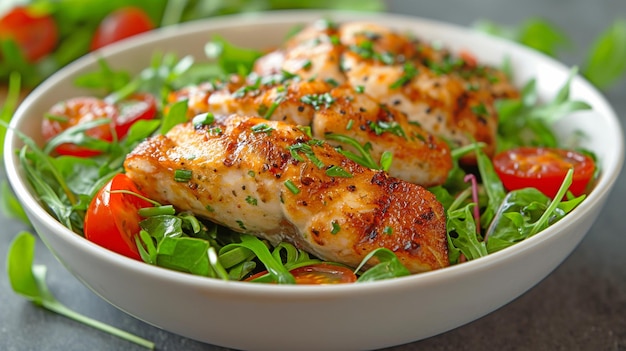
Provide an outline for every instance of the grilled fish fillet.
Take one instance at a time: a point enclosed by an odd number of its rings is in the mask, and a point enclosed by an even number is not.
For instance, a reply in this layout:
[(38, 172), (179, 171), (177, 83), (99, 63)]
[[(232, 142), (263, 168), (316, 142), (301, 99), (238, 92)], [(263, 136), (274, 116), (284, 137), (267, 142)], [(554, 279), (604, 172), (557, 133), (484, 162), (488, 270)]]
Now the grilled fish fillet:
[[(306, 79), (313, 77), (320, 80), (331, 79), (341, 84), (346, 83), (353, 87), (358, 87), (378, 102), (393, 107), (407, 115), (409, 120), (420, 124), (427, 131), (445, 139), (455, 146), (467, 145), (475, 140), (486, 144), (484, 151), (489, 155), (494, 155), (498, 118), (493, 104), (497, 99), (518, 97), (519, 93), (503, 71), (478, 63), (475, 58), (466, 52), (456, 55), (438, 45), (429, 43), (376, 24), (361, 22), (353, 22), (337, 25), (321, 22), (306, 28), (286, 42), (283, 46), (258, 59), (255, 65), (255, 72), (260, 75), (270, 75), (285, 69)], [(474, 163), (472, 155), (463, 159), (467, 163)]]
[[(357, 266), (369, 252), (380, 247), (391, 249), (411, 272), (421, 272), (448, 266), (444, 210), (433, 194), (420, 186), (391, 177), (385, 172), (365, 168), (346, 158), (326, 142), (312, 139), (297, 126), (258, 118), (232, 116), (212, 125), (195, 127), (192, 123), (178, 125), (166, 134), (147, 139), (128, 155), (124, 164), (126, 173), (147, 196), (162, 203), (172, 204), (180, 210), (189, 211), (240, 232), (252, 234), (274, 243), (288, 241), (320, 258), (343, 263), (353, 267)], [(193, 171), (190, 181), (176, 182), (173, 174), (180, 169)]]
[[(232, 114), (249, 115), (261, 115), (268, 119), (277, 120), (296, 125), (311, 126), (313, 136), (318, 139), (326, 139), (331, 145), (340, 146), (349, 152), (358, 153), (354, 147), (338, 138), (332, 136), (346, 136), (357, 141), (361, 145), (370, 144), (372, 149), (368, 153), (376, 163), (372, 168), (376, 168), (381, 157), (385, 151), (390, 152), (393, 160), (389, 169), (389, 175), (424, 186), (440, 185), (445, 181), (452, 166), (452, 161), (448, 145), (442, 140), (433, 136), (418, 125), (410, 123), (404, 114), (392, 108), (382, 105), (367, 95), (358, 93), (348, 86), (340, 86), (322, 81), (312, 81), (292, 80), (284, 84), (262, 83), (258, 81), (252, 85), (233, 78), (231, 82), (217, 86), (213, 82), (185, 88), (172, 94), (169, 102), (188, 100), (188, 112), (190, 117), (205, 112), (211, 112), (217, 116), (228, 116)], [(266, 81), (284, 81), (275, 77)]]

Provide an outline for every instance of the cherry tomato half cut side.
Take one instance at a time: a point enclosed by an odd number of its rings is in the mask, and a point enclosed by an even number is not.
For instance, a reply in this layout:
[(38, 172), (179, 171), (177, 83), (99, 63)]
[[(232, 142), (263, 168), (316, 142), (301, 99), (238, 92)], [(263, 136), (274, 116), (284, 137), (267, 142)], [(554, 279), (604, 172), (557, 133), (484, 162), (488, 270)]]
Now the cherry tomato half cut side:
[[(289, 272), (294, 276), (296, 284), (309, 285), (337, 284), (348, 283), (352, 283), (356, 282), (357, 278), (353, 271), (349, 268), (333, 264), (325, 263), (317, 263), (293, 269)], [(259, 273), (257, 273), (246, 279), (246, 281), (251, 281), (268, 274), (267, 270)]]
[(142, 219), (138, 213), (139, 209), (153, 206), (150, 202), (132, 194), (115, 192), (122, 190), (142, 195), (130, 178), (124, 174), (117, 174), (101, 189), (93, 199), (88, 208), (85, 219), (84, 228), (85, 238), (103, 247), (128, 257), (141, 260), (135, 241), (135, 237), (140, 231), (139, 223)]
[[(115, 120), (118, 114), (118, 110), (116, 106), (108, 103), (103, 100), (91, 97), (77, 97), (56, 104), (48, 111), (48, 115), (43, 119), (42, 126), (42, 134), (45, 140), (48, 141), (66, 129), (91, 121), (101, 119), (108, 119)], [(63, 143), (54, 150), (59, 154), (83, 157), (88, 157), (100, 154), (100, 151), (89, 149), (85, 147), (69, 143)], [(90, 129), (85, 132), (88, 136), (105, 141), (113, 141), (113, 136), (111, 124), (104, 124)]]
[(140, 120), (146, 120), (155, 119), (157, 112), (157, 101), (151, 94), (145, 93), (136, 93), (119, 102), (118, 105), (119, 112), (113, 121), (113, 122), (118, 139), (124, 138), (127, 134), (129, 129), (134, 123)]
[(554, 148), (536, 147), (520, 147), (499, 153), (493, 159), (494, 169), (502, 181), (505, 188), (510, 191), (528, 187), (536, 188), (546, 195), (552, 198), (556, 195), (569, 169), (574, 168), (572, 183), (569, 189), (576, 197), (583, 194), (595, 171), (595, 161), (587, 155), (574, 151)]

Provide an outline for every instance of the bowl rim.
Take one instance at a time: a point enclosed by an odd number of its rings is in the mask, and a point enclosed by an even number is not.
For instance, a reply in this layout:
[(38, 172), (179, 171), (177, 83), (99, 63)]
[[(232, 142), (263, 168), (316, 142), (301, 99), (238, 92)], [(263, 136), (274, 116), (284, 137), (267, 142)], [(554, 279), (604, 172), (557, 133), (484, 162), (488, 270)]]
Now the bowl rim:
[[(220, 29), (275, 24), (285, 25), (312, 21), (329, 15), (342, 21), (354, 19), (405, 23), (412, 22), (486, 38), (495, 45), (503, 45), (507, 50), (522, 51), (553, 66), (564, 68), (563, 64), (554, 59), (516, 43), (484, 34), (459, 25), (410, 15), (383, 13), (365, 13), (349, 11), (321, 10), (281, 10), (260, 13), (231, 15), (189, 22), (162, 28), (122, 41), (104, 48), (95, 53), (88, 54), (64, 67), (42, 83), (27, 96), (17, 109), (7, 131), (4, 148), (4, 161), (7, 177), (20, 202), (37, 216), (59, 237), (100, 260), (105, 260), (114, 265), (156, 278), (172, 281), (178, 284), (200, 287), (250, 296), (261, 296), (270, 293), (285, 298), (345, 294), (349, 295), (371, 293), (388, 289), (390, 285), (396, 288), (406, 288), (427, 284), (435, 284), (466, 274), (488, 270), (492, 266), (524, 253), (547, 241), (556, 240), (560, 229), (566, 227), (571, 221), (560, 221), (534, 236), (512, 246), (479, 259), (437, 270), (386, 280), (368, 283), (314, 286), (310, 285), (292, 285), (251, 284), (247, 282), (227, 281), (192, 275), (139, 262), (101, 247), (72, 232), (49, 214), (35, 197), (19, 166), (19, 159), (14, 151), (21, 143), (15, 130), (26, 123), (29, 106), (47, 91), (64, 80), (66, 76), (79, 71), (93, 64), (98, 56), (105, 57), (115, 55), (137, 45), (154, 43), (171, 37)], [(578, 74), (572, 81), (572, 88), (577, 84), (594, 93), (606, 114), (604, 118), (611, 124), (617, 135), (612, 167), (608, 169), (604, 168), (594, 188), (587, 197), (568, 217), (574, 219), (576, 214), (589, 212), (594, 206), (600, 206), (620, 174), (624, 160), (624, 142), (619, 119), (612, 107), (600, 92)]]

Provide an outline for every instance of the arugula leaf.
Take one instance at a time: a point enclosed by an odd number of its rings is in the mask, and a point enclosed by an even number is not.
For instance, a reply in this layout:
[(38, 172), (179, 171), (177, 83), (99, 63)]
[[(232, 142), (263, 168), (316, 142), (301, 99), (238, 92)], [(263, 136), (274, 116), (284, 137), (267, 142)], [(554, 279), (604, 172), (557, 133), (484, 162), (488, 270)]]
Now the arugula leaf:
[(567, 46), (571, 46), (571, 41), (563, 31), (547, 20), (537, 17), (531, 17), (516, 27), (509, 26), (505, 26), (486, 20), (477, 21), (474, 25), (476, 29), (486, 33), (514, 41), (518, 42), (553, 57), (557, 56), (557, 51), (562, 47)]
[(606, 89), (616, 82), (626, 74), (626, 19), (617, 19), (606, 30), (597, 37), (589, 52), (582, 70), (582, 74), (600, 89)]
[(273, 281), (277, 282), (279, 284), (295, 284), (295, 279), (293, 276), (280, 260), (277, 260), (272, 254), (265, 243), (259, 239), (251, 235), (245, 234), (240, 235), (241, 243), (232, 243), (225, 246), (220, 250), (220, 254), (224, 251), (230, 250), (234, 247), (244, 247), (252, 251), (265, 266)]
[(474, 220), (473, 211), (474, 203), (470, 203), (463, 207), (452, 210), (447, 212), (447, 234), (449, 249), (449, 258), (451, 264), (459, 263), (460, 253), (462, 253), (466, 259), (471, 260), (488, 255), (485, 242), (478, 240), (476, 224)]
[(121, 70), (113, 70), (109, 65), (107, 61), (100, 57), (99, 57), (97, 61), (100, 70), (88, 72), (77, 77), (74, 81), (75, 86), (91, 89), (100, 89), (107, 93), (121, 89), (129, 83), (131, 79), (130, 75), (127, 71)]
[(522, 90), (520, 99), (505, 99), (496, 101), (495, 106), (500, 119), (497, 138), (498, 151), (506, 150), (518, 146), (539, 146), (558, 147), (557, 139), (550, 127), (555, 121), (572, 112), (591, 109), (590, 105), (582, 101), (570, 99), (570, 84), (577, 71), (575, 66), (563, 85), (552, 100), (545, 104), (537, 104), (538, 98), (536, 87), (536, 83), (534, 79), (526, 83)]
[(94, 328), (150, 349), (154, 349), (154, 343), (111, 326), (82, 315), (71, 310), (57, 300), (52, 294), (45, 283), (46, 267), (41, 265), (33, 265), (35, 246), (35, 237), (31, 234), (27, 232), (20, 232), (13, 240), (9, 249), (7, 260), (7, 272), (12, 287), (15, 292), (30, 300), (37, 305)]
[(495, 171), (492, 163), (488, 156), (477, 147), (476, 152), (477, 162), (482, 182), (487, 194), (487, 206), (481, 215), (480, 222), (486, 224), (491, 223), (496, 212), (506, 195), (506, 191), (499, 177)]
[(405, 267), (391, 250), (382, 247), (372, 251), (367, 255), (363, 259), (359, 266), (355, 269), (355, 273), (359, 271), (371, 258), (377, 258), (379, 262), (378, 263), (361, 274), (357, 280), (358, 283), (365, 282), (376, 281), (411, 275), (410, 271)]
[(554, 199), (548, 197), (535, 188), (526, 188), (513, 191), (507, 194), (498, 210), (494, 220), (487, 231), (487, 248), (490, 253), (495, 252), (521, 241), (541, 231), (562, 218), (584, 200), (584, 195), (565, 201), (561, 200), (564, 196), (571, 183), (574, 170), (570, 170), (565, 178), (561, 187)]
[(206, 44), (205, 49), (206, 56), (212, 59), (216, 59), (224, 74), (232, 73), (236, 73), (242, 76), (247, 76), (252, 70), (255, 61), (264, 54), (260, 51), (246, 48), (238, 47), (230, 43), (220, 36), (215, 35), (210, 42)]

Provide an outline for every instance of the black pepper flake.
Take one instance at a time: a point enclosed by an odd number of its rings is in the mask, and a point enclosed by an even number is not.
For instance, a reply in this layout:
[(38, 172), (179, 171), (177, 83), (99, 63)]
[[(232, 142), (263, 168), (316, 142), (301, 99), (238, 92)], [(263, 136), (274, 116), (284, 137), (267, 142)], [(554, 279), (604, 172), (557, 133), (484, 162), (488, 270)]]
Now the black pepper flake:
[(305, 106), (301, 105), (299, 106), (297, 107), (299, 108), (297, 108), (299, 112), (303, 112), (305, 110)]

